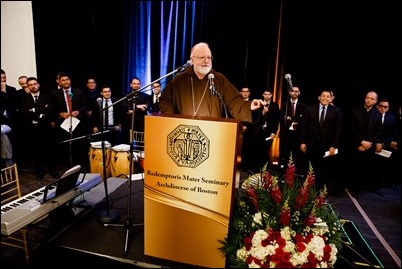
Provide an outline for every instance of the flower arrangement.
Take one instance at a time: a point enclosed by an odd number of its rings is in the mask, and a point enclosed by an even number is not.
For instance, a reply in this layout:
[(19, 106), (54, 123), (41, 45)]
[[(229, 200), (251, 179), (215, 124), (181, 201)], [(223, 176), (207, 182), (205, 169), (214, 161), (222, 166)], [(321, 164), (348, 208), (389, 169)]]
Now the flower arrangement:
[(345, 235), (338, 216), (326, 201), (327, 192), (325, 187), (317, 193), (314, 187), (315, 177), (311, 165), (304, 181), (295, 178), (296, 169), (291, 157), (284, 175), (266, 170), (267, 164), (262, 168), (261, 173), (250, 176), (242, 185), (242, 190), (236, 199), (228, 235), (221, 243), (220, 251), (227, 257), (227, 263), (229, 267), (269, 268), (333, 268), (337, 259), (337, 255), (341, 248), (341, 239)]

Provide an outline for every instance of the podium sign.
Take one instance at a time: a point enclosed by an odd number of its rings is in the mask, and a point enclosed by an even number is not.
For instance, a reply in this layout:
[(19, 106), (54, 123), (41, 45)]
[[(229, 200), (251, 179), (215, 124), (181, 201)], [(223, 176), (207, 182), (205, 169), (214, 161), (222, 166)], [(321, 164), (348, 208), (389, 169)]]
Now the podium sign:
[(237, 164), (242, 160), (239, 156), (242, 137), (240, 121), (233, 119), (222, 119), (203, 117), (191, 117), (174, 115), (154, 114), (145, 117), (145, 143), (144, 174), (145, 178), (144, 193), (144, 251), (146, 255), (199, 266), (219, 268), (225, 267), (225, 258), (219, 250), (222, 245), (218, 240), (223, 240), (228, 232), (230, 215), (234, 192), (234, 182), (239, 180), (240, 175), (237, 171)]

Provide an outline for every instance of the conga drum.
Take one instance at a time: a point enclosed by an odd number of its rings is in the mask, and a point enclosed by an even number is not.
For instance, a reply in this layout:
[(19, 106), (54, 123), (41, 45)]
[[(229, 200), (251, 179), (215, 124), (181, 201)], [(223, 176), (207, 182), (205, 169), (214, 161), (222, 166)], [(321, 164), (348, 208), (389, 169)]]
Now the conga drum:
[(111, 176), (114, 177), (119, 177), (123, 175), (127, 176), (131, 173), (129, 171), (130, 169), (130, 162), (131, 158), (130, 149), (130, 145), (125, 144), (121, 144), (115, 146), (111, 148)]
[[(92, 173), (98, 173), (100, 174), (102, 179), (104, 180), (103, 162), (102, 147), (102, 142), (100, 141), (98, 142), (91, 142), (90, 153), (89, 151), (90, 171)], [(111, 145), (109, 142), (105, 141), (104, 140), (105, 154), (106, 179), (110, 177), (110, 170), (111, 150)]]
[(134, 170), (138, 173), (143, 173), (144, 171), (144, 163), (145, 155), (144, 151), (136, 150), (133, 151), (134, 165)]

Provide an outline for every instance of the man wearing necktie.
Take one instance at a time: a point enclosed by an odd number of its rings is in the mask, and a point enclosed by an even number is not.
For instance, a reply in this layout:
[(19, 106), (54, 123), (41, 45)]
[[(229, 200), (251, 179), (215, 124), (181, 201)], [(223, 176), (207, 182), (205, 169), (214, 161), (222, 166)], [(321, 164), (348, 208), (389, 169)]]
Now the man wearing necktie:
[[(374, 150), (378, 153), (383, 150), (387, 150), (392, 152), (391, 157), (387, 158), (380, 155), (375, 155), (379, 170), (381, 171), (379, 174), (378, 182), (384, 182), (392, 186), (394, 182), (393, 182), (392, 178), (394, 175), (392, 168), (392, 161), (394, 157), (392, 155), (394, 150), (392, 149), (391, 144), (392, 141), (396, 141), (397, 131), (396, 118), (388, 112), (390, 104), (388, 99), (381, 99), (376, 106), (377, 110), (381, 113), (381, 130), (379, 140), (376, 144), (376, 149)], [(383, 196), (383, 193), (380, 188), (382, 186), (378, 183), (375, 187), (376, 194)]]
[(159, 105), (159, 99), (161, 95), (161, 86), (159, 82), (156, 82), (152, 84), (152, 93), (151, 98), (152, 102), (150, 110), (150, 112), (160, 112)]
[[(86, 135), (89, 128), (86, 124), (88, 124), (86, 120), (87, 100), (83, 92), (80, 88), (72, 87), (71, 80), (68, 74), (63, 73), (59, 73), (58, 83), (60, 88), (50, 91), (53, 105), (53, 116), (52, 123), (55, 129), (57, 142), (59, 146), (58, 151), (61, 161), (64, 165), (73, 166), (78, 164), (85, 168), (89, 165), (88, 157), (89, 145), (89, 141), (86, 139), (78, 139), (71, 142), (62, 142), (64, 141), (79, 137)], [(63, 122), (71, 116), (79, 121), (74, 130), (69, 122), (70, 128), (67, 130), (60, 128)]]
[(50, 96), (47, 93), (40, 90), (40, 85), (38, 81), (35, 77), (29, 77), (27, 80), (27, 86), (30, 90), (30, 94), (24, 94), (21, 98), (20, 103), (22, 120), (21, 124), (24, 128), (22, 129), (24, 137), (28, 137), (31, 142), (26, 144), (25, 154), (27, 154), (27, 159), (33, 163), (36, 171), (36, 179), (41, 180), (44, 176), (45, 172), (44, 167), (48, 166), (49, 172), (54, 179), (60, 177), (57, 171), (55, 159), (57, 158), (53, 153), (52, 149), (56, 148), (56, 144), (52, 144), (51, 114), (53, 106)]
[(325, 115), (326, 107), (325, 105), (320, 105), (320, 110), (321, 110), (319, 122), (320, 122), (320, 128), (322, 128), (324, 124), (325, 119)]
[[(113, 125), (113, 120), (112, 118), (112, 123), (109, 122), (109, 99), (104, 99), (104, 125), (106, 128), (112, 125)], [(112, 110), (111, 108), (110, 110)]]
[[(100, 90), (101, 98), (99, 98), (99, 108), (93, 111), (93, 116), (94, 120), (92, 129), (93, 133), (97, 133), (101, 131), (103, 126), (105, 131), (109, 131), (104, 135), (104, 140), (109, 142), (113, 146), (120, 144), (121, 134), (121, 112), (120, 103), (115, 103), (117, 100), (112, 96), (112, 92), (111, 88), (107, 85), (103, 85)], [(95, 140), (99, 141), (103, 141), (101, 137), (100, 137)], [(101, 109), (103, 114), (101, 114)]]
[[(282, 166), (283, 164), (286, 168), (290, 155), (292, 155), (293, 161), (295, 163), (297, 171), (295, 172), (299, 175), (304, 175), (306, 171), (304, 170), (303, 163), (303, 155), (300, 151), (300, 129), (304, 111), (307, 105), (300, 97), (301, 91), (298, 86), (293, 86), (288, 93), (289, 95), (286, 102), (282, 103), (281, 110), (280, 133), (279, 132), (280, 142), (280, 161)], [(292, 107), (294, 107), (294, 112), (292, 112)]]
[[(339, 148), (340, 139), (342, 127), (342, 123), (341, 112), (339, 108), (329, 105), (332, 99), (331, 94), (329, 90), (322, 90), (318, 97), (319, 103), (307, 107), (303, 115), (303, 122), (301, 127), (300, 138), (301, 144), (300, 149), (305, 155), (305, 165), (311, 162), (316, 178), (316, 188), (321, 189), (325, 184), (329, 183), (328, 180), (331, 170), (328, 160), (336, 154), (335, 150)], [(328, 152), (328, 157), (324, 157), (326, 152)]]
[(273, 139), (275, 139), (278, 128), (279, 130), (280, 114), (279, 105), (272, 100), (272, 91), (270, 88), (266, 88), (262, 93), (262, 95), (264, 104), (265, 105), (256, 110), (252, 111), (253, 124), (251, 127), (251, 136), (250, 140), (251, 146), (251, 150), (253, 153), (249, 166), (249, 169), (256, 173), (262, 169), (266, 163), (270, 161), (270, 156)]

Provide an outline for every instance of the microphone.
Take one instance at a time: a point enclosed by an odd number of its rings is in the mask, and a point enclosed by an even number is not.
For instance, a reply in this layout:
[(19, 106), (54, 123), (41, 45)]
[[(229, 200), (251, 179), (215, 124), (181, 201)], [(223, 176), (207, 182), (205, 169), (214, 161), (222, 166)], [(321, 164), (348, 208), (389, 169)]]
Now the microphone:
[(120, 129), (120, 127), (118, 126), (108, 126), (110, 127), (106, 126), (105, 125), (104, 129), (114, 131), (119, 131)]
[(210, 87), (211, 96), (215, 96), (216, 94), (216, 92), (213, 79), (214, 79), (214, 74), (210, 73), (209, 75), (208, 73), (208, 76)]
[(291, 90), (293, 87), (292, 80), (291, 79), (291, 75), (290, 74), (286, 74), (285, 77), (285, 78), (287, 81), (290, 88)]
[(70, 90), (69, 92), (69, 97), (72, 98), (73, 96), (73, 94)]
[(175, 70), (179, 71), (177, 72), (181, 72), (183, 71), (189, 67), (192, 66), (192, 61), (190, 60), (188, 60), (185, 64)]
[(102, 103), (102, 98), (98, 97), (96, 100), (99, 106), (101, 107)]

